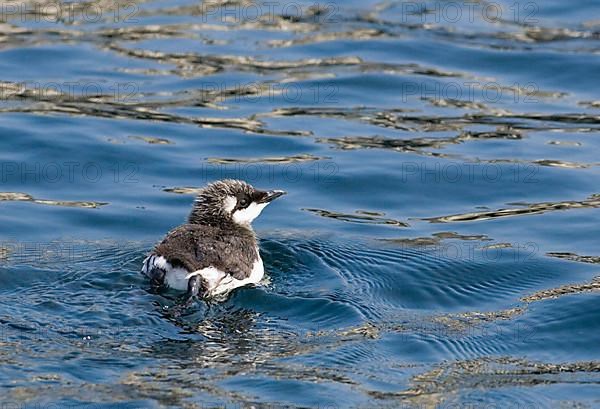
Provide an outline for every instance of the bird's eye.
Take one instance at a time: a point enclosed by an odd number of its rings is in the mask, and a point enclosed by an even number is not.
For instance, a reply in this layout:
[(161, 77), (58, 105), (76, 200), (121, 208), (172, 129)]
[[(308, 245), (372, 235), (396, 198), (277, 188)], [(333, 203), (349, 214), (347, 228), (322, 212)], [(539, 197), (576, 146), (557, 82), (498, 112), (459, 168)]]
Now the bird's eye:
[(248, 200), (246, 198), (242, 198), (239, 203), (241, 207), (246, 207), (248, 204)]

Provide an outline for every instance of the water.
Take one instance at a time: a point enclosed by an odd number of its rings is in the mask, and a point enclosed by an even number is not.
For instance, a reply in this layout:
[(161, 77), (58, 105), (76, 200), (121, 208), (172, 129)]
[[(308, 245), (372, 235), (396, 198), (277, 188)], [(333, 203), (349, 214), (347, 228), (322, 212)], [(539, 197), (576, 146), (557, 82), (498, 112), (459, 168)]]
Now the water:
[[(593, 1), (497, 2), (493, 3), (361, 1), (279, 3), (179, 1), (66, 3), (2, 2), (0, 27), (1, 117), (0, 377), (2, 407), (219, 407), (600, 408), (598, 279), (600, 106), (598, 98), (599, 42), (598, 4)], [(168, 230), (185, 220), (196, 188), (221, 177), (240, 177), (259, 187), (286, 189), (290, 194), (274, 202), (255, 223), (269, 280), (261, 287), (239, 289), (221, 304), (199, 304), (177, 319), (166, 313), (178, 294), (153, 292), (138, 271), (145, 255)]]

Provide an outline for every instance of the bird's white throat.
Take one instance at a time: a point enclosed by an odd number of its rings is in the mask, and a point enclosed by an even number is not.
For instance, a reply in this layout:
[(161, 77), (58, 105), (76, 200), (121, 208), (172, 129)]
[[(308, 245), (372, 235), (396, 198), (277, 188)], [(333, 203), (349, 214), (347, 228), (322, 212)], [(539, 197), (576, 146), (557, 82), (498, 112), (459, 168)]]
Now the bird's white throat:
[(260, 203), (252, 202), (249, 206), (243, 209), (239, 209), (232, 214), (232, 218), (235, 223), (242, 225), (249, 225), (255, 218), (259, 216), (262, 211), (269, 203)]

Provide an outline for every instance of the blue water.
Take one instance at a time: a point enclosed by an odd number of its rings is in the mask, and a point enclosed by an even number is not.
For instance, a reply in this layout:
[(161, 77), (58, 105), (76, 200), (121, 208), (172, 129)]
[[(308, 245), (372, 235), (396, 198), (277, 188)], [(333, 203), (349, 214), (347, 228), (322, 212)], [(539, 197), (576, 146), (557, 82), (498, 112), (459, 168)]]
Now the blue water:
[[(600, 8), (595, 1), (496, 2), (492, 3), (368, 1), (304, 2), (176, 2), (0, 2), (0, 255), (0, 407), (199, 408), (585, 408), (600, 407), (599, 212), (600, 86)], [(199, 303), (177, 319), (167, 312), (177, 301), (176, 293), (155, 293), (139, 273), (142, 259), (163, 234), (186, 219), (196, 190), (212, 180), (234, 177), (264, 188), (286, 189), (289, 195), (272, 203), (255, 223), (268, 278), (260, 287), (238, 289), (221, 303)]]

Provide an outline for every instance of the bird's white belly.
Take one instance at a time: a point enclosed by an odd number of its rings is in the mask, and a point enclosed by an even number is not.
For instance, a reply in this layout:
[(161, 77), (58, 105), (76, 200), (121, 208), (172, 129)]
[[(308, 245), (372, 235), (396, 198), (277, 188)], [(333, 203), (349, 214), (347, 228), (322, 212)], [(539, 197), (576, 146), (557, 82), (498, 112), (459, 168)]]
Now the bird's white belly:
[(152, 256), (150, 263), (151, 264), (164, 270), (165, 274), (164, 284), (169, 287), (181, 291), (187, 291), (189, 279), (194, 276), (201, 275), (208, 285), (207, 294), (213, 296), (226, 293), (236, 288), (251, 284), (256, 284), (261, 281), (264, 275), (264, 267), (260, 255), (254, 264), (251, 273), (247, 278), (240, 280), (236, 279), (230, 275), (211, 266), (194, 272), (190, 272), (182, 268), (175, 268), (161, 256)]

